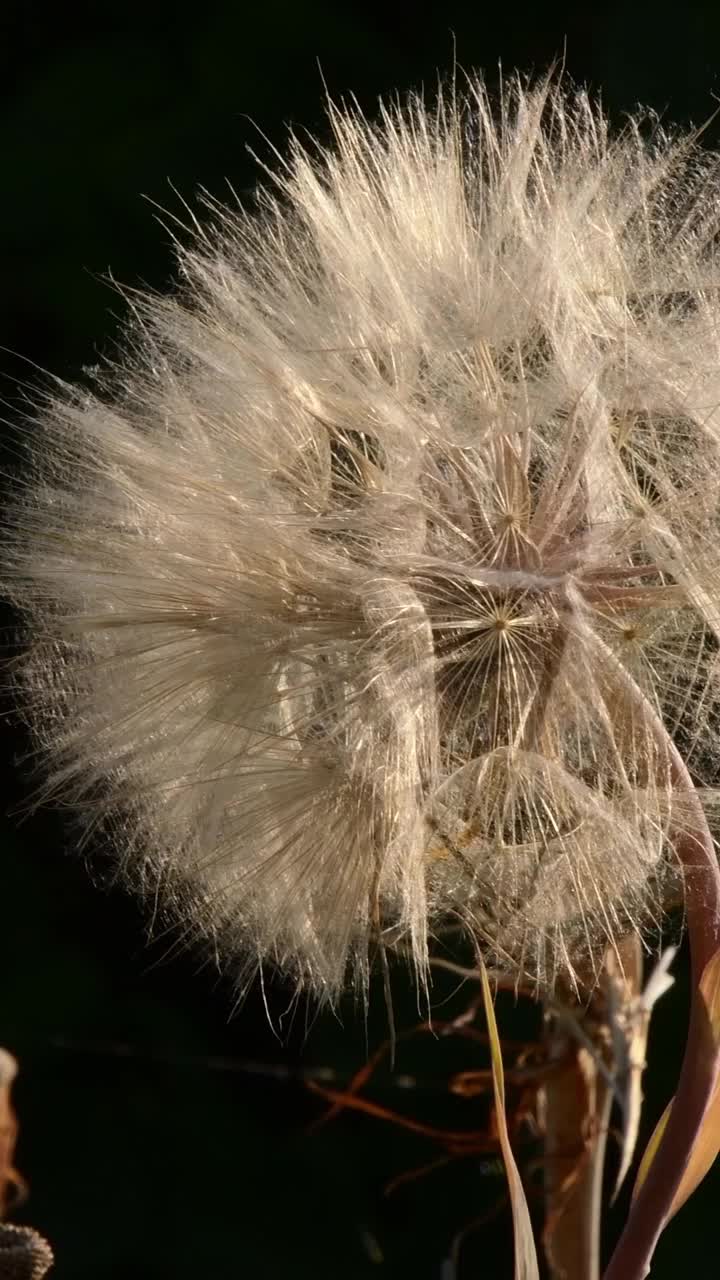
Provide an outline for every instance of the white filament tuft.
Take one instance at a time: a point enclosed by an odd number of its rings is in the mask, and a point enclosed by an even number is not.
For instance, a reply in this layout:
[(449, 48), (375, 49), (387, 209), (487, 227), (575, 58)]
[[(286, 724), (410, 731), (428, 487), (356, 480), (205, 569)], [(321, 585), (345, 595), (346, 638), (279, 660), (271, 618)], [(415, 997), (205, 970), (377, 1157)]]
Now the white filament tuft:
[[(424, 979), (430, 935), (461, 920), (493, 964), (542, 989), (584, 967), (622, 935), (657, 918), (672, 865), (667, 832), (683, 815), (656, 725), (659, 714), (699, 783), (717, 784), (720, 611), (720, 176), (717, 158), (637, 117), (616, 138), (586, 95), (514, 83), (495, 112), (481, 83), (430, 108), (415, 97), (371, 123), (351, 111), (331, 109), (334, 148), (293, 150), (254, 214), (208, 202), (208, 227), (179, 252), (182, 283), (174, 297), (134, 299), (126, 357), (89, 394), (68, 389), (48, 399), (28, 433), (31, 465), (12, 512), (3, 555), (5, 583), (27, 619), (30, 642), (17, 687), (49, 766), (46, 794), (75, 804), (91, 832), (106, 830), (129, 882), (159, 896), (185, 930), (208, 939), (243, 983), (258, 963), (271, 962), (330, 999), (350, 980), (364, 988), (374, 949), (400, 941)], [(626, 699), (628, 678), (643, 696)]]

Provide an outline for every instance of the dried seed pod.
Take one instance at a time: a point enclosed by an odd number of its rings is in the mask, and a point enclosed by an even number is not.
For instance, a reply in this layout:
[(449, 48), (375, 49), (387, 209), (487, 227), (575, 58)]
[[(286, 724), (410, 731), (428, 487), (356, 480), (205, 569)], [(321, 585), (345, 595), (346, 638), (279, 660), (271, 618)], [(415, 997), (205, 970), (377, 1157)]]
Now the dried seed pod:
[(0, 1223), (0, 1274), (4, 1280), (43, 1280), (53, 1264), (54, 1256), (49, 1244), (33, 1228), (5, 1223)]

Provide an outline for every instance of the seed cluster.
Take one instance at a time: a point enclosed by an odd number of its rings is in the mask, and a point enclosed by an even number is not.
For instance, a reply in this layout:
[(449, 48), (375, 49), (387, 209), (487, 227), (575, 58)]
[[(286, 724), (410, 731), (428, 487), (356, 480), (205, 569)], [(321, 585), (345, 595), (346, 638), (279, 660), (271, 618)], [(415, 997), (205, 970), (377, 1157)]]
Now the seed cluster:
[(27, 622), (29, 645), (16, 682), (46, 766), (46, 794), (75, 804), (88, 834), (104, 836), (124, 874), (189, 934), (205, 938), (242, 983), (265, 961), (329, 998), (350, 980), (363, 989), (376, 948), (398, 945), (426, 978), (429, 939), (451, 924), (470, 931), (493, 964), (541, 990), (589, 968), (609, 943), (658, 919), (673, 866), (670, 833), (684, 818), (667, 744), (678, 745), (708, 805), (714, 803), (720, 683), (720, 311), (718, 159), (638, 118), (614, 138), (586, 95), (513, 86), (496, 114), (479, 82), (466, 95), (384, 109), (378, 124), (333, 109), (334, 147), (314, 150), (293, 142), (290, 160), (252, 213), (209, 205), (207, 229), (179, 251), (182, 283), (174, 297), (134, 299), (125, 361), (102, 372), (92, 393), (66, 388), (50, 394), (27, 429), (29, 462), (3, 550), (4, 577)]

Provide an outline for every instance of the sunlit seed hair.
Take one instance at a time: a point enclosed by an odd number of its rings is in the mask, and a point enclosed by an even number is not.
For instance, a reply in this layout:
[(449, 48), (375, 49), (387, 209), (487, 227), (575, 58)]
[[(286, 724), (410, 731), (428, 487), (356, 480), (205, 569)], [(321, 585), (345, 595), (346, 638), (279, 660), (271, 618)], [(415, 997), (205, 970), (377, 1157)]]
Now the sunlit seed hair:
[(181, 281), (174, 297), (134, 297), (125, 357), (99, 375), (94, 393), (62, 388), (27, 427), (29, 462), (4, 549), (4, 577), (27, 622), (30, 646), (16, 683), (48, 765), (46, 794), (74, 804), (91, 834), (109, 839), (121, 870), (189, 933), (206, 939), (241, 984), (265, 962), (326, 997), (352, 982), (363, 988), (377, 948), (398, 946), (425, 979), (429, 938), (462, 926), (494, 966), (541, 989), (591, 966), (608, 942), (657, 921), (673, 866), (668, 833), (680, 810), (665, 744), (672, 736), (699, 782), (713, 784), (717, 757), (720, 612), (720, 351), (718, 158), (638, 117), (612, 138), (600, 110), (582, 93), (513, 84), (494, 105), (478, 81), (463, 94), (384, 107), (376, 124), (349, 110), (331, 109), (332, 148), (293, 145), (252, 213), (207, 202), (206, 219), (178, 249)]

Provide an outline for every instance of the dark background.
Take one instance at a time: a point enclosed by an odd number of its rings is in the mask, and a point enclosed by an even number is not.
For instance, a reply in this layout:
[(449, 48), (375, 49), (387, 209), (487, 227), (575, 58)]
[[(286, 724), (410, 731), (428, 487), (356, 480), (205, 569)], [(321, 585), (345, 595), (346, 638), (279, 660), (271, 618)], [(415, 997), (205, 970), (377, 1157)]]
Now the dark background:
[[(7, 727), (2, 756), (7, 795), (0, 866), (0, 1040), (20, 1058), (21, 1072), (15, 1094), (21, 1125), (18, 1161), (32, 1192), (18, 1219), (36, 1224), (56, 1246), (56, 1280), (189, 1280), (285, 1277), (451, 1280), (441, 1267), (455, 1233), (503, 1196), (495, 1161), (482, 1154), (447, 1166), (387, 1196), (387, 1179), (442, 1155), (437, 1144), (360, 1113), (347, 1113), (313, 1134), (307, 1129), (323, 1110), (300, 1073), (324, 1066), (346, 1078), (384, 1038), (382, 995), (376, 991), (366, 1037), (364, 1017), (350, 1006), (338, 1018), (298, 1007), (283, 1020), (279, 1038), (270, 1030), (259, 990), (235, 1013), (231, 986), (162, 940), (147, 944), (141, 910), (119, 892), (99, 891), (70, 851), (61, 815), (44, 813), (21, 821), (16, 812), (29, 795), (20, 733)], [(433, 85), (454, 59), (496, 81), (498, 68), (541, 71), (563, 55), (569, 75), (599, 91), (615, 120), (641, 101), (676, 121), (702, 123), (716, 110), (720, 59), (720, 7), (715, 3), (498, 4), (430, 4), (426, 16), (414, 8), (352, 4), (219, 2), (55, 4), (49, 15), (30, 1), (6, 0), (0, 18), (0, 391), (7, 423), (18, 423), (26, 384), (38, 384), (38, 367), (75, 380), (112, 342), (123, 307), (106, 278), (163, 288), (173, 278), (172, 246), (151, 202), (181, 213), (173, 187), (191, 202), (199, 185), (222, 197), (226, 179), (244, 193), (259, 177), (248, 145), (268, 156), (268, 142), (283, 148), (289, 124), (324, 135), (323, 80), (334, 97), (352, 93), (371, 114), (379, 93)], [(372, 1097), (381, 1104), (435, 1125), (483, 1129), (486, 1100), (456, 1100), (447, 1095), (448, 1072), (483, 1065), (482, 1049), (418, 1037), (400, 1046), (395, 1072), (381, 1068)], [(684, 1040), (688, 985), (681, 979), (657, 1012), (652, 1038), (642, 1142), (673, 1088)], [(716, 1170), (669, 1229), (657, 1252), (654, 1280), (706, 1264), (720, 1179)], [(510, 1218), (502, 1211), (463, 1251), (458, 1276), (511, 1277)], [(398, 1024), (409, 1027), (419, 1018), (412, 991), (395, 975)], [(276, 1023), (289, 1001), (278, 983), (267, 994)], [(526, 1020), (504, 1003), (500, 1022), (517, 1036)], [(626, 1198), (607, 1220), (610, 1244), (627, 1210)], [(6, 428), (3, 467), (11, 475), (14, 457)], [(419, 1078), (416, 1090), (397, 1086), (403, 1073)], [(719, 136), (715, 121), (704, 135), (709, 145)]]

